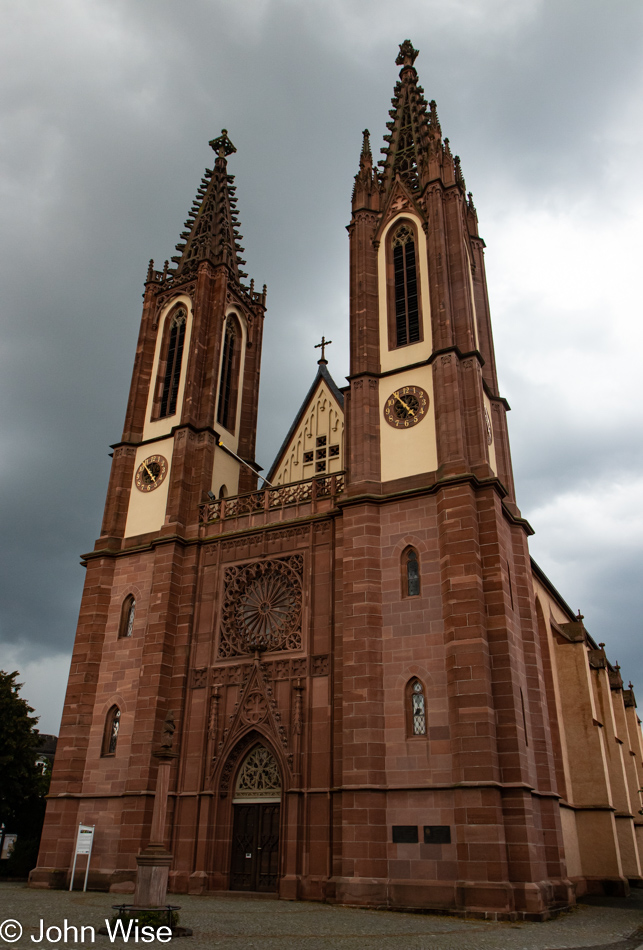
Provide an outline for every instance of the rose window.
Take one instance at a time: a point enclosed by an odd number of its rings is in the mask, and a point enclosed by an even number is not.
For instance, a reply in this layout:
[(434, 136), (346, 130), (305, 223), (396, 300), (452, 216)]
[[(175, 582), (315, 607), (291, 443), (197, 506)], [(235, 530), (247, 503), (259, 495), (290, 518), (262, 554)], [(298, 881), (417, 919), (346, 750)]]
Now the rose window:
[(270, 559), (227, 569), (225, 573), (225, 586), (219, 656), (231, 656), (258, 651), (294, 650), (301, 646), (301, 627), (303, 558), (300, 554), (282, 559)]

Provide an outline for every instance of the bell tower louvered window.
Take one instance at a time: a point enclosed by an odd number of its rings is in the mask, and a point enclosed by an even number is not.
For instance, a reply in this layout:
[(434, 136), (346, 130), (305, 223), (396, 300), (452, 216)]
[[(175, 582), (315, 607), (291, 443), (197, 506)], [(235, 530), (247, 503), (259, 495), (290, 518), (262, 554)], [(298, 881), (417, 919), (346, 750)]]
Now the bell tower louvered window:
[(181, 372), (182, 357), (185, 337), (186, 317), (185, 311), (179, 310), (174, 315), (171, 321), (169, 336), (167, 356), (159, 414), (160, 418), (174, 415), (176, 413), (178, 392)]
[(394, 282), (395, 334), (396, 346), (402, 346), (420, 341), (420, 332), (416, 256), (416, 246), (413, 232), (410, 227), (403, 225), (395, 233), (392, 244), (393, 256)]
[(240, 350), (240, 332), (235, 318), (231, 316), (227, 319), (224, 337), (223, 352), (218, 400), (217, 422), (232, 432), (235, 426), (237, 381)]

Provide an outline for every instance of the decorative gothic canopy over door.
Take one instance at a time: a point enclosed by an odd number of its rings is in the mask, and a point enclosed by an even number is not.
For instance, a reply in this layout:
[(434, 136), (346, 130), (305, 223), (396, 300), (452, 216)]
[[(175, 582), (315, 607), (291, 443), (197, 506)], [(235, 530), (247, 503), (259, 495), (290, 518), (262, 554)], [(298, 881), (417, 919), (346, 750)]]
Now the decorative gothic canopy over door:
[(230, 888), (234, 890), (261, 891), (274, 891), (277, 887), (278, 877), (281, 776), (277, 761), (266, 747), (257, 744), (244, 759), (238, 775), (233, 801), (234, 815)]

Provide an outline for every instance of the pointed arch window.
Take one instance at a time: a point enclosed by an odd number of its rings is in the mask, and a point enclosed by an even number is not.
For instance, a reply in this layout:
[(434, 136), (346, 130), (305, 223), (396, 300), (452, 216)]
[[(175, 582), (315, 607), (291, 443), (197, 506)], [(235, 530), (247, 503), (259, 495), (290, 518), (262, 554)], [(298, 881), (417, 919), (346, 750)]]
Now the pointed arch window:
[(408, 218), (397, 221), (392, 227), (386, 240), (386, 269), (387, 291), (388, 329), (389, 350), (421, 342), (424, 336), (421, 315), (420, 271), (418, 260), (418, 238), (416, 223)]
[(108, 712), (105, 723), (102, 752), (102, 756), (110, 756), (115, 754), (119, 732), (121, 713), (119, 707), (115, 705)]
[(418, 287), (416, 259), (416, 245), (414, 231), (404, 223), (394, 234), (392, 244), (394, 287), (395, 343), (397, 347), (420, 341), (420, 333)]
[(241, 340), (241, 334), (239, 326), (234, 316), (230, 315), (226, 321), (223, 343), (223, 351), (218, 399), (217, 422), (229, 431), (234, 431), (236, 417), (238, 374), (240, 358)]
[(180, 308), (171, 318), (169, 333), (167, 354), (160, 403), (159, 418), (171, 416), (176, 413), (178, 393), (181, 371), (182, 358), (185, 338), (186, 320), (186, 311)]
[(136, 601), (133, 595), (129, 594), (124, 600), (121, 611), (121, 617), (119, 631), (119, 638), (124, 638), (131, 637), (133, 632), (133, 628), (136, 606)]
[(279, 766), (272, 752), (263, 745), (256, 745), (248, 754), (244, 760), (238, 774), (234, 798), (234, 802), (247, 801), (281, 801), (282, 784)]
[(407, 547), (402, 554), (402, 593), (404, 597), (420, 596), (420, 569), (418, 553), (414, 547)]
[(414, 678), (407, 684), (406, 695), (406, 710), (407, 736), (427, 736), (426, 708), (424, 686), (418, 678)]

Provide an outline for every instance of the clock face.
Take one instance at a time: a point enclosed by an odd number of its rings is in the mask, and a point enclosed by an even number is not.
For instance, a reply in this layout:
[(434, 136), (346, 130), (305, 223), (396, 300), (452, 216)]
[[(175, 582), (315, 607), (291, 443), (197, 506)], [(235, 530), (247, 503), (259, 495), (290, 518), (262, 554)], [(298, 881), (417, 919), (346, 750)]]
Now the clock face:
[(420, 423), (427, 413), (429, 405), (429, 396), (422, 388), (415, 386), (402, 386), (387, 398), (384, 409), (384, 414), (387, 422), (396, 429), (408, 429)]
[(143, 461), (138, 468), (135, 477), (135, 483), (138, 490), (146, 493), (154, 490), (162, 483), (166, 476), (167, 472), (167, 461), (162, 455), (153, 455)]

